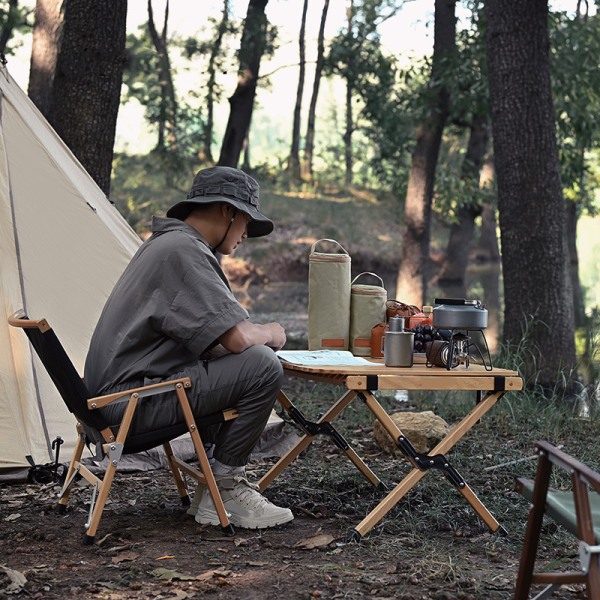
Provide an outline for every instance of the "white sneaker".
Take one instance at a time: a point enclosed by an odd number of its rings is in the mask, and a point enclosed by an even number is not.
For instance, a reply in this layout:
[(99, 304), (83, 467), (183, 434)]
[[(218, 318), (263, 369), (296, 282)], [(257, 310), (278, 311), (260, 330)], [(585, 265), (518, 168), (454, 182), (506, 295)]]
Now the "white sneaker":
[[(294, 517), (290, 509), (278, 507), (261, 495), (256, 485), (252, 484), (242, 475), (229, 475), (216, 478), (226, 511), (232, 524), (238, 527), (250, 529), (261, 529), (280, 525), (292, 521)], [(220, 524), (209, 490), (205, 487), (197, 509), (195, 519), (198, 523), (216, 525)]]

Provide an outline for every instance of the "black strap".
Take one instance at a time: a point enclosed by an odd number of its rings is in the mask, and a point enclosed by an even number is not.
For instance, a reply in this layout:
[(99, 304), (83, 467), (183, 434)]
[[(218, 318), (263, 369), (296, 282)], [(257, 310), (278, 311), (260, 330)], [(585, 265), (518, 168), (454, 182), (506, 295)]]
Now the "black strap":
[(378, 390), (378, 376), (376, 375), (371, 374), (366, 376), (366, 387), (368, 391)]
[(232, 218), (231, 219), (224, 235), (220, 242), (215, 246), (211, 249), (214, 254), (226, 239), (229, 232), (230, 228), (234, 221), (238, 213), (238, 209), (234, 209), (234, 213)]

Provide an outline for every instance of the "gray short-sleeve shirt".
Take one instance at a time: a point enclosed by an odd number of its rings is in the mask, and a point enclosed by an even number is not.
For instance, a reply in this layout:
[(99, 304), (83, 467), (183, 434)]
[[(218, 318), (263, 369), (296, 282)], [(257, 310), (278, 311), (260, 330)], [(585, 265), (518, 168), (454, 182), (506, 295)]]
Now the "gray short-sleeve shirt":
[(85, 382), (93, 394), (105, 393), (129, 381), (138, 382), (147, 379), (171, 377), (198, 360), (203, 353), (214, 345), (219, 337), (236, 324), (248, 318), (248, 313), (234, 297), (228, 281), (217, 260), (200, 234), (192, 227), (176, 219), (154, 217), (152, 223), (153, 235), (140, 247), (114, 288), (103, 310), (93, 335), (85, 366)]

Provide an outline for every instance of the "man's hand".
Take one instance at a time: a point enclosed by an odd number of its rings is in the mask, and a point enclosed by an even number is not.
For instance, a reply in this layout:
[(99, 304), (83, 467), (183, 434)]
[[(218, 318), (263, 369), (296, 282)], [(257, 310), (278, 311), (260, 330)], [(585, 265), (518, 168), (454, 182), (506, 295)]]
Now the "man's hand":
[(271, 322), (264, 325), (263, 327), (268, 328), (270, 332), (271, 341), (266, 343), (266, 345), (272, 348), (276, 351), (280, 349), (285, 345), (286, 341), (286, 334), (284, 329), (279, 323), (275, 322)]
[(265, 324), (255, 324), (247, 320), (239, 323), (226, 332), (219, 338), (219, 342), (228, 350), (233, 353), (239, 353), (254, 345), (265, 345), (277, 350), (281, 349), (285, 345), (286, 339), (285, 330), (279, 323), (273, 322)]

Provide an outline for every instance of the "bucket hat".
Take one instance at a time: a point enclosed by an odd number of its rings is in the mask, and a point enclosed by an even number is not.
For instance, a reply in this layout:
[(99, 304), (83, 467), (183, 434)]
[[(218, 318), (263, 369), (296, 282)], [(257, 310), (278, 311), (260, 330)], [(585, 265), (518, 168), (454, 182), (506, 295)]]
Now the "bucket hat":
[(206, 204), (217, 202), (225, 202), (246, 213), (251, 217), (247, 230), (248, 237), (259, 237), (267, 235), (273, 231), (274, 226), (273, 222), (260, 212), (259, 197), (259, 185), (257, 181), (242, 171), (231, 167), (217, 166), (201, 170), (195, 176), (192, 187), (186, 199), (177, 203), (167, 211), (166, 217), (183, 220), (187, 217), (195, 205)]

